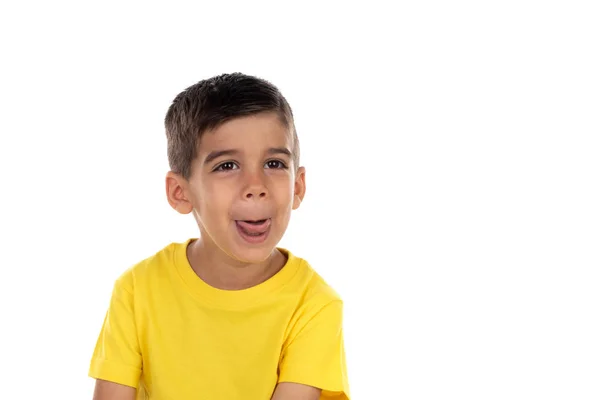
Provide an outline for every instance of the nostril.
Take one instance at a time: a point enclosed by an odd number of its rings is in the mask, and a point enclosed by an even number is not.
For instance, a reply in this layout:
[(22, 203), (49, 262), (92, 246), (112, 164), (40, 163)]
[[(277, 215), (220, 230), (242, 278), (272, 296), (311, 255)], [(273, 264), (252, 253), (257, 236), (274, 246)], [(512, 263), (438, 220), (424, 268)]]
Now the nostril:
[(259, 191), (249, 191), (245, 194), (245, 198), (250, 199), (254, 197), (263, 198), (267, 196), (267, 192), (265, 191), (257, 192)]
[[(266, 197), (266, 193), (263, 192), (263, 193), (258, 194), (258, 198), (259, 197), (261, 198)], [(247, 193), (246, 196), (246, 198), (251, 198), (255, 195), (251, 193)]]

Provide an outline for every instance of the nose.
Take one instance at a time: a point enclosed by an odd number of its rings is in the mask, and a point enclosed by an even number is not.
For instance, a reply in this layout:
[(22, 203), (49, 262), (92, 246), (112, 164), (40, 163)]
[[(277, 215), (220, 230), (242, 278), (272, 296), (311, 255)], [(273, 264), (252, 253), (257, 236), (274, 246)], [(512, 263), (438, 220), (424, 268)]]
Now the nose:
[(247, 175), (246, 180), (244, 187), (244, 198), (249, 199), (261, 199), (267, 197), (267, 188), (262, 175), (258, 173), (251, 173)]
[(257, 198), (262, 198), (266, 197), (266, 191), (261, 188), (257, 187), (252, 187), (247, 189), (245, 193), (245, 197), (248, 199)]

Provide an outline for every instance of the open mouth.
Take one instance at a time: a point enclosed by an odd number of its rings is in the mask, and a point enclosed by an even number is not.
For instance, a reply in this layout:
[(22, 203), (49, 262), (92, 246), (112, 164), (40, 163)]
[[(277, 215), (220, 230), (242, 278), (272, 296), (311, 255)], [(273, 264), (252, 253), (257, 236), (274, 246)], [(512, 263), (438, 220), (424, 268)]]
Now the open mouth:
[(249, 242), (253, 243), (257, 243), (261, 242), (265, 240), (268, 234), (271, 223), (271, 219), (269, 217), (268, 219), (252, 220), (236, 220), (236, 225), (238, 232), (242, 238)]

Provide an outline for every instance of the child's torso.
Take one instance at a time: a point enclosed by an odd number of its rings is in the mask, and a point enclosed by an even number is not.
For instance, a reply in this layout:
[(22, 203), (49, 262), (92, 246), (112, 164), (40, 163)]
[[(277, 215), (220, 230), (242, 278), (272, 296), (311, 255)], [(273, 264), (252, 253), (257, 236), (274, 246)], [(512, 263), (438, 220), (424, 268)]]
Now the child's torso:
[(257, 308), (248, 313), (242, 312), (204, 309), (173, 302), (152, 313), (151, 318), (147, 318), (141, 327), (140, 344), (143, 360), (143, 384), (153, 399), (201, 398), (214, 399), (269, 399), (277, 382), (279, 360), (287, 329), (294, 310), (284, 306), (277, 311), (265, 309), (271, 305)]
[(283, 348), (292, 340), (290, 333), (300, 318), (305, 318), (332, 294), (321, 289), (320, 279), (309, 266), (295, 258), (296, 266), (291, 266), (274, 279), (282, 279), (280, 286), (270, 282), (265, 286), (251, 290), (249, 295), (231, 293), (235, 302), (229, 296), (203, 286), (191, 287), (199, 278), (191, 276), (187, 265), (173, 267), (168, 265), (150, 266), (137, 274), (134, 299), (136, 328), (142, 360), (142, 375), (138, 399), (167, 400), (194, 399), (225, 400), (269, 400), (277, 384), (279, 363)]

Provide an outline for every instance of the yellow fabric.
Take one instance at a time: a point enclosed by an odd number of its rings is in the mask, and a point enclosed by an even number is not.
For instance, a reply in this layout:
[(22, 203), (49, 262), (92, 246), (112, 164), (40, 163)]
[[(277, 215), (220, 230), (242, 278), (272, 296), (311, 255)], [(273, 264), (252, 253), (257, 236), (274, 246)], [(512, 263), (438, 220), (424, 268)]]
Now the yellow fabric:
[(92, 358), (89, 371), (89, 376), (138, 388), (138, 399), (165, 400), (205, 399), (210, 400), (269, 400), (278, 382), (295, 382), (322, 388), (322, 399), (348, 400), (349, 396), (342, 328), (342, 300), (310, 266), (307, 262), (284, 249), (280, 249), (289, 258), (284, 267), (272, 278), (254, 287), (238, 291), (219, 290), (203, 282), (193, 271), (187, 259), (186, 249), (191, 240), (181, 243), (173, 243), (129, 269), (116, 281), (111, 300)]

